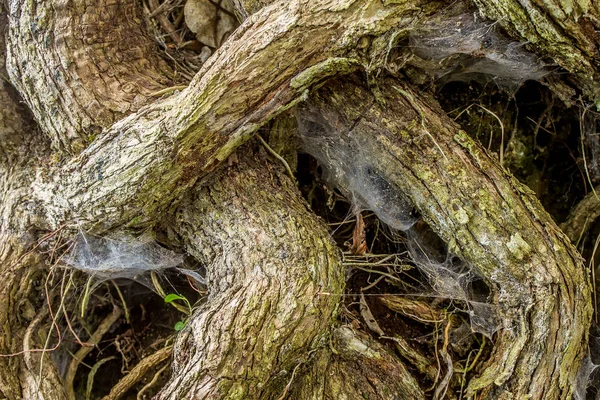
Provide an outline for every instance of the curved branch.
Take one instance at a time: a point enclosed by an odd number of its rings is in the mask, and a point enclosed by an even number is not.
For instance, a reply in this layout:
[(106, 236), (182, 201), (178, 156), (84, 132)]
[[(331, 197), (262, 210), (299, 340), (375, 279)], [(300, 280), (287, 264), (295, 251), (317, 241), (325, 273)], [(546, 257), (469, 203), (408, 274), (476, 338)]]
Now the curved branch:
[(600, 189), (600, 187), (598, 187), (578, 203), (571, 211), (566, 221), (561, 224), (561, 228), (573, 243), (578, 243), (580, 239), (585, 233), (589, 229), (593, 226), (594, 222), (600, 217), (600, 199), (597, 194)]
[[(3, 79), (0, 83), (0, 185), (3, 194), (0, 200), (0, 279), (0, 332), (0, 397), (12, 400), (25, 398), (58, 399), (66, 398), (56, 366), (47, 355), (41, 365), (42, 353), (31, 352), (32, 348), (44, 347), (36, 338), (41, 325), (48, 313), (39, 302), (45, 297), (40, 292), (44, 266), (37, 252), (26, 250), (34, 238), (29, 234), (14, 234), (24, 232), (34, 221), (35, 216), (30, 214), (30, 186), (34, 169), (47, 155), (43, 153), (46, 143), (37, 130), (29, 113), (22, 107), (17, 92)], [(3, 33), (6, 19), (3, 14), (0, 18), (0, 75), (5, 76), (4, 57), (5, 53)], [(8, 356), (18, 352), (19, 356)]]
[(342, 395), (349, 399), (405, 399), (418, 400), (426, 398), (415, 379), (407, 370), (400, 360), (380, 343), (364, 334), (354, 330), (349, 326), (342, 326), (334, 330), (330, 348), (323, 349), (314, 356), (314, 361), (293, 384), (288, 398), (299, 400), (309, 400), (313, 399), (332, 400), (339, 399)]
[(210, 295), (206, 304), (196, 311), (177, 341), (174, 351), (174, 370), (171, 380), (163, 389), (158, 398), (224, 398), (265, 399), (280, 397), (297, 364), (308, 362), (311, 351), (327, 344), (344, 284), (344, 274), (339, 254), (324, 225), (307, 207), (292, 181), (282, 172), (267, 166), (266, 161), (246, 151), (238, 163), (213, 175), (207, 182), (197, 185), (182, 204), (177, 215), (179, 233), (186, 239), (188, 252), (207, 266), (207, 279)]
[(360, 57), (355, 47), (362, 37), (378, 37), (392, 30), (401, 32), (396, 41), (421, 19), (440, 9), (441, 4), (416, 0), (401, 3), (370, 0), (346, 0), (332, 5), (324, 0), (308, 2), (296, 0), (275, 3), (264, 8), (247, 20), (208, 62), (186, 90), (169, 98), (145, 107), (138, 112), (116, 123), (78, 157), (60, 168), (41, 168), (34, 186), (35, 197), (49, 228), (68, 222), (87, 229), (109, 229), (123, 225), (137, 228), (147, 226), (201, 176), (209, 172), (264, 123), (301, 99), (307, 90), (328, 77), (358, 68), (358, 62), (343, 57)]
[[(409, 196), (424, 218), (448, 245), (450, 250), (473, 264), (478, 274), (491, 284), (502, 322), (493, 353), (480, 377), (471, 381), (469, 388), (471, 394), (491, 398), (509, 393), (511, 398), (562, 399), (571, 397), (578, 368), (585, 354), (592, 311), (589, 282), (580, 256), (539, 203), (534, 194), (501, 168), (486, 152), (451, 121), (433, 100), (393, 81), (381, 81), (377, 97), (356, 84), (334, 81), (318, 92), (299, 115), (305, 134), (328, 158), (348, 148), (355, 150), (351, 160), (353, 170), (366, 169), (384, 184), (383, 189), (396, 186)], [(352, 93), (362, 102), (346, 102), (346, 93)], [(394, 209), (395, 204), (386, 204), (387, 209)]]
[(0, 15), (0, 79), (0, 108), (0, 187), (2, 191), (2, 197), (0, 201), (0, 232), (6, 233), (10, 230), (23, 232), (33, 221), (27, 221), (31, 216), (27, 209), (31, 204), (30, 185), (34, 178), (35, 170), (41, 164), (42, 159), (47, 157), (48, 144), (43, 136), (39, 132), (28, 110), (22, 105), (22, 101), (17, 92), (6, 79), (5, 61), (6, 51), (4, 37), (7, 21), (7, 15)]
[(416, 23), (416, 17), (435, 11), (440, 4), (423, 5), (420, 1), (382, 4), (379, 0), (347, 0), (339, 2), (294, 0), (275, 3), (248, 19), (205, 65), (186, 90), (149, 106), (115, 124), (79, 156), (60, 168), (41, 168), (34, 186), (34, 196), (45, 213), (48, 228), (68, 222), (90, 229), (108, 229), (119, 226), (142, 227), (154, 222), (158, 213), (165, 209), (200, 177), (212, 170), (267, 121), (303, 98), (308, 89), (330, 76), (355, 69), (356, 63), (342, 57), (354, 49), (358, 39), (366, 35), (379, 36), (393, 29), (402, 29)]

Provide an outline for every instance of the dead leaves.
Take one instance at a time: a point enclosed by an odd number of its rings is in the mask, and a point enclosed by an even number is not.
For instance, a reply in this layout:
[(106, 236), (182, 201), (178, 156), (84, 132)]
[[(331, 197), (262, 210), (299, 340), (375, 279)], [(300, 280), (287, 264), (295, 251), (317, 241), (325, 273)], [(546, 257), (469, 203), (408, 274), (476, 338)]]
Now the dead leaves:
[(365, 226), (364, 221), (362, 215), (359, 211), (356, 215), (356, 222), (352, 238), (352, 243), (349, 249), (350, 253), (354, 255), (363, 255), (367, 252), (367, 248)]

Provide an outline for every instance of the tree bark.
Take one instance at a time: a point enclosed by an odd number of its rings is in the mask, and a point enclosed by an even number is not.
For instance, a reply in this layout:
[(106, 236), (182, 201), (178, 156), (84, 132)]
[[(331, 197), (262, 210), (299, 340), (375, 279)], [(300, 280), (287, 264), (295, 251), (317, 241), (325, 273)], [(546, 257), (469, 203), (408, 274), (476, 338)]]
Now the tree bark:
[(600, 199), (598, 196), (598, 191), (600, 188), (596, 188), (583, 199), (573, 208), (565, 222), (561, 224), (561, 228), (566, 235), (570, 238), (573, 243), (578, 243), (588, 229), (590, 229), (600, 215)]
[(597, 32), (600, 26), (600, 9), (595, 2), (584, 0), (569, 1), (555, 0), (511, 1), (495, 0), (474, 0), (482, 14), (491, 19), (498, 21), (504, 28), (508, 30), (512, 37), (522, 41), (531, 43), (537, 52), (549, 57), (566, 70), (573, 74), (578, 86), (582, 88), (593, 102), (598, 106), (600, 99), (598, 81), (599, 72), (598, 65), (600, 38)]
[[(409, 32), (446, 5), (442, 2), (419, 0), (404, 2), (370, 0), (318, 1), (235, 1), (241, 16), (251, 15), (210, 59), (185, 90), (152, 102), (152, 94), (173, 84), (177, 77), (159, 55), (141, 20), (137, 2), (123, 1), (89, 6), (80, 1), (51, 4), (10, 0), (6, 41), (9, 79), (27, 104), (40, 129), (36, 129), (6, 82), (0, 92), (0, 167), (2, 190), (0, 241), (0, 327), (0, 393), (7, 398), (65, 398), (56, 364), (32, 349), (45, 346), (35, 335), (49, 325), (40, 296), (49, 258), (36, 250), (42, 234), (60, 229), (71, 237), (78, 228), (95, 234), (149, 229), (170, 215), (188, 253), (207, 266), (210, 295), (206, 304), (195, 311), (175, 344), (173, 374), (158, 398), (327, 398), (424, 398), (416, 378), (389, 349), (348, 326), (338, 327), (335, 320), (345, 280), (340, 255), (322, 222), (310, 211), (291, 180), (261, 157), (240, 153), (238, 162), (229, 156), (267, 122), (302, 102), (298, 119), (311, 122), (332, 153), (344, 146), (358, 150), (356, 168), (370, 167), (381, 180), (407, 197), (453, 252), (470, 263), (491, 287), (502, 325), (484, 371), (468, 385), (470, 398), (568, 399), (586, 348), (591, 315), (589, 283), (580, 257), (534, 197), (445, 115), (433, 100), (409, 85), (375, 74), (385, 66), (391, 49), (409, 36)], [(598, 25), (599, 7), (585, 3), (475, 1), (485, 14), (500, 21), (510, 33), (532, 43), (541, 56), (549, 56), (576, 77), (576, 83), (594, 101), (598, 102), (598, 37), (586, 35)], [(369, 90), (346, 75), (357, 70), (367, 71), (375, 84)], [(342, 74), (348, 79), (326, 82)]]
[(139, 109), (153, 99), (150, 94), (168, 86), (175, 74), (160, 57), (156, 43), (146, 32), (141, 11), (136, 2), (124, 0), (115, 2), (101, 1), (90, 5), (83, 1), (50, 3), (11, 1), (9, 7), (10, 21), (7, 37), (7, 67), (12, 82), (22, 95), (45, 133), (50, 137), (55, 148), (77, 154), (107, 127), (123, 117)]
[[(358, 68), (358, 64), (343, 57), (353, 51), (356, 41), (363, 36), (380, 36), (391, 30), (400, 30), (415, 23), (415, 16), (432, 12), (440, 6), (436, 3), (394, 4), (381, 4), (377, 1), (347, 1), (333, 6), (325, 2), (286, 2), (268, 7), (258, 15), (248, 20), (207, 63), (187, 89), (178, 94), (152, 104), (109, 127), (83, 152), (63, 165), (42, 167), (36, 173), (37, 179), (33, 186), (34, 200), (43, 211), (44, 227), (52, 229), (67, 221), (84, 229), (109, 230), (118, 227), (143, 228), (154, 223), (156, 214), (162, 212), (199, 178), (212, 170), (266, 122), (302, 99), (310, 88), (330, 76)], [(41, 86), (36, 93), (52, 93), (54, 88)], [(34, 102), (27, 91), (20, 91), (28, 103)], [(52, 118), (57, 120), (68, 117), (59, 113)]]
[(344, 283), (339, 254), (322, 223), (312, 215), (291, 180), (281, 172), (268, 166), (266, 160), (258, 160), (249, 152), (227, 169), (215, 173), (207, 182), (198, 184), (182, 203), (176, 217), (179, 233), (185, 240), (189, 253), (208, 267), (207, 278), (210, 294), (206, 306), (197, 311), (188, 323), (189, 327), (177, 340), (173, 379), (163, 390), (159, 398), (223, 398), (254, 399), (279, 397), (295, 366), (308, 360), (310, 352), (326, 344)]
[(49, 310), (45, 301), (44, 288), (47, 272), (41, 257), (37, 252), (28, 250), (23, 237), (16, 237), (3, 233), (0, 237), (0, 263), (3, 267), (0, 273), (0, 295), (3, 300), (0, 309), (0, 325), (2, 329), (0, 340), (0, 393), (6, 399), (66, 399), (66, 394), (58, 371), (55, 364), (50, 357), (50, 349), (54, 344), (46, 347), (45, 338), (49, 333), (48, 328), (55, 329), (52, 325), (48, 325)]
[[(278, 399), (289, 391), (290, 398), (309, 398), (316, 393), (327, 393), (326, 398), (337, 398), (341, 392), (350, 398), (362, 398), (369, 394), (389, 399), (402, 394), (407, 398), (423, 398), (423, 394), (416, 381), (398, 359), (386, 349), (347, 327), (331, 332), (344, 284), (340, 255), (322, 222), (314, 217), (289, 178), (281, 171), (268, 165), (267, 161), (247, 151), (233, 165), (215, 174), (208, 181), (198, 184), (177, 211), (178, 233), (186, 239), (187, 249), (196, 259), (209, 266), (207, 276), (210, 293), (207, 305), (196, 312), (189, 322), (189, 328), (178, 338), (173, 376), (158, 398)], [(348, 381), (353, 371), (363, 376), (354, 382)], [(307, 370), (312, 372), (311, 378), (301, 378)], [(338, 348), (334, 355), (329, 343)], [(285, 388), (294, 383), (293, 391)], [(370, 384), (365, 384), (367, 379), (374, 379)]]
[[(539, 203), (532, 192), (503, 170), (492, 157), (444, 114), (432, 99), (394, 81), (382, 81), (376, 96), (363, 87), (344, 81), (334, 81), (319, 91), (299, 113), (301, 124), (305, 126), (312, 146), (320, 146), (323, 152), (330, 154), (350, 148), (356, 150), (354, 171), (369, 167), (378, 178), (390, 183), (408, 195), (423, 217), (448, 245), (451, 252), (471, 262), (474, 268), (491, 286), (502, 321), (494, 352), (484, 372), (469, 383), (469, 394), (481, 398), (570, 398), (576, 378), (577, 369), (586, 353), (587, 337), (592, 315), (589, 282), (580, 256)], [(349, 92), (361, 102), (346, 102)]]

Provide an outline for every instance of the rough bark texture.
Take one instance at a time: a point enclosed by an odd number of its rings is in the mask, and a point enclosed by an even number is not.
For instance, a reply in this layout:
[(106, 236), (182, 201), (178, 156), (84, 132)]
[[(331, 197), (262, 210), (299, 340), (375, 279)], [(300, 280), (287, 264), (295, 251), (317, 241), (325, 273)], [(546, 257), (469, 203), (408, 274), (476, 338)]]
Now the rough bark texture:
[(323, 224), (311, 214), (291, 180), (251, 154), (245, 154), (235, 165), (216, 173), (205, 183), (199, 184), (190, 194), (190, 199), (183, 202), (177, 216), (179, 234), (184, 237), (190, 254), (207, 266), (207, 277), (210, 293), (207, 305), (198, 310), (176, 343), (173, 379), (163, 390), (160, 398), (197, 398), (266, 399), (279, 397), (296, 366), (309, 360), (310, 352), (328, 344), (329, 331), (344, 283), (340, 257)]
[(135, 0), (87, 2), (83, 1), (36, 2), (10, 1), (9, 6), (10, 22), (7, 38), (7, 67), (12, 82), (22, 95), (44, 131), (52, 139), (53, 147), (73, 153), (79, 153), (106, 127), (125, 116), (136, 111), (151, 100), (150, 94), (167, 86), (174, 74), (158, 54), (158, 48), (153, 39), (146, 33), (140, 8)]
[[(407, 32), (446, 4), (434, 1), (326, 0), (279, 1), (250, 16), (206, 64), (187, 89), (149, 104), (149, 94), (170, 84), (171, 72), (155, 53), (156, 48), (146, 34), (135, 2), (43, 2), (9, 1), (7, 44), (10, 79), (60, 156), (48, 157), (49, 143), (38, 135), (5, 82), (0, 93), (0, 168), (2, 187), (0, 242), (0, 327), (0, 352), (7, 354), (44, 346), (38, 334), (48, 323), (39, 298), (44, 257), (32, 250), (41, 229), (52, 230), (66, 225), (100, 234), (110, 230), (151, 227), (177, 205), (177, 229), (191, 255), (207, 265), (210, 294), (208, 302), (191, 317), (175, 348), (174, 373), (159, 398), (332, 398), (422, 398), (423, 393), (402, 363), (382, 346), (347, 327), (332, 329), (344, 278), (339, 255), (324, 226), (307, 207), (292, 182), (279, 171), (246, 156), (206, 178), (263, 124), (301, 101), (308, 99), (304, 111), (323, 135), (338, 143), (353, 139), (379, 174), (409, 196), (423, 216), (456, 253), (470, 262), (491, 287), (503, 322), (485, 371), (468, 385), (470, 396), (480, 398), (568, 399), (585, 348), (591, 313), (589, 287), (580, 258), (531, 193), (497, 165), (490, 156), (444, 115), (434, 102), (403, 83), (381, 79), (370, 91), (355, 83), (334, 82), (309, 99), (310, 91), (330, 78), (362, 68), (371, 72)], [(519, 35), (573, 74), (592, 100), (597, 101), (597, 38), (585, 34), (597, 28), (598, 6), (586, 3), (476, 1), (486, 15), (501, 21), (513, 35)], [(0, 391), (6, 398), (64, 398), (56, 368), (46, 356), (40, 376), (40, 353), (27, 351), (19, 357), (0, 357)], [(236, 1), (240, 15), (252, 13), (268, 1)]]
[[(312, 214), (292, 182), (283, 172), (269, 166), (262, 158), (246, 152), (241, 159), (196, 187), (190, 194), (190, 199), (183, 201), (177, 217), (180, 233), (186, 240), (189, 252), (209, 267), (207, 276), (210, 292), (208, 303), (191, 318), (190, 325), (178, 339), (172, 380), (163, 390), (159, 398), (277, 399), (287, 392), (288, 383), (295, 383), (297, 394), (291, 398), (309, 398), (316, 394), (327, 393), (326, 398), (336, 398), (342, 393), (351, 398), (362, 398), (368, 394), (390, 399), (400, 395), (406, 398), (423, 398), (422, 390), (399, 360), (380, 345), (354, 334), (350, 328), (339, 328), (332, 337), (331, 329), (344, 285), (340, 257), (323, 223)], [(301, 378), (307, 370), (314, 372), (305, 379)], [(349, 380), (354, 372), (361, 376)]]
[(297, 381), (293, 381), (291, 389), (287, 398), (302, 400), (317, 399), (332, 400), (342, 398), (350, 400), (375, 399), (393, 400), (398, 399), (424, 399), (425, 395), (414, 377), (409, 373), (404, 365), (383, 345), (367, 335), (353, 330), (351, 326), (341, 326), (333, 331), (330, 347), (322, 350), (313, 357), (314, 361), (309, 367), (297, 373)]
[(599, 65), (600, 36), (598, 32), (600, 25), (600, 13), (596, 3), (588, 0), (562, 1), (558, 0), (528, 0), (524, 1), (510, 0), (473, 0), (486, 17), (497, 21), (510, 32), (513, 37), (525, 42), (531, 43), (536, 50), (543, 55), (548, 57), (575, 76), (579, 86), (583, 88), (588, 96), (598, 105), (600, 101), (598, 79), (600, 75)]
[[(437, 9), (438, 3), (427, 4), (425, 9), (416, 9), (416, 4), (384, 4), (374, 0), (337, 2), (333, 6), (324, 1), (304, 3), (297, 1), (274, 4), (246, 21), (207, 63), (187, 89), (178, 94), (157, 102), (118, 122), (104, 132), (81, 154), (64, 165), (38, 170), (34, 193), (40, 206), (46, 208), (47, 227), (55, 227), (65, 221), (77, 224), (85, 229), (108, 229), (120, 226), (143, 227), (154, 222), (156, 214), (165, 209), (200, 177), (210, 171), (263, 124), (301, 99), (308, 89), (328, 77), (358, 67), (356, 63), (339, 57), (353, 50), (357, 41), (364, 36), (379, 36), (391, 30), (404, 28), (414, 23), (417, 15)], [(59, 114), (53, 118), (65, 118)]]
[[(6, 399), (38, 398), (38, 393), (44, 393), (39, 397), (61, 399), (66, 396), (57, 370), (47, 353), (37, 352), (44, 347), (46, 320), (48, 311), (43, 301), (43, 284), (47, 272), (38, 251), (28, 251), (35, 236), (23, 230), (36, 223), (36, 214), (28, 201), (33, 169), (48, 155), (47, 142), (41, 135), (27, 110), (21, 105), (17, 92), (4, 80), (0, 84), (0, 183), (2, 190), (0, 201), (0, 279), (0, 296), (2, 300), (0, 308), (0, 372), (0, 392)], [(4, 75), (4, 46), (0, 44), (0, 73)], [(20, 356), (8, 356), (17, 352)], [(40, 365), (42, 356), (46, 362)]]
[(0, 310), (0, 325), (2, 333), (0, 339), (0, 393), (3, 397), (11, 400), (24, 399), (66, 399), (66, 394), (57, 369), (48, 352), (44, 352), (47, 330), (48, 309), (44, 299), (44, 283), (46, 276), (46, 271), (39, 253), (28, 251), (26, 238), (12, 236), (2, 232), (0, 236), (0, 281), (0, 295), (3, 300)]
[[(577, 372), (572, 366), (579, 365), (586, 352), (587, 333), (592, 313), (589, 284), (581, 258), (570, 242), (540, 205), (534, 194), (501, 168), (484, 150), (439, 110), (434, 101), (392, 81), (382, 82), (377, 96), (360, 86), (338, 81), (321, 90), (299, 115), (315, 131), (311, 134), (326, 137), (330, 144), (329, 151), (335, 152), (337, 146), (349, 143), (360, 149), (360, 155), (378, 155), (357, 163), (357, 169), (364, 162), (380, 176), (395, 185), (411, 198), (415, 206), (432, 227), (449, 246), (451, 251), (472, 262), (477, 272), (490, 283), (502, 318), (502, 328), (495, 344), (495, 351), (482, 375), (469, 384), (469, 393), (487, 398), (567, 398), (571, 396)], [(349, 94), (360, 101), (349, 103), (346, 99)]]

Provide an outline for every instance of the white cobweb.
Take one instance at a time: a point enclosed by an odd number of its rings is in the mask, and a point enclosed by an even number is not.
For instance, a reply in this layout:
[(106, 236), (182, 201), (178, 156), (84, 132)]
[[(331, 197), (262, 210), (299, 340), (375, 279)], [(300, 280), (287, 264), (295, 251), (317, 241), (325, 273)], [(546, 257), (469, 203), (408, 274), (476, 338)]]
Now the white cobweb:
[(493, 335), (500, 327), (495, 305), (488, 302), (488, 293), (482, 293), (474, 288), (474, 283), (482, 280), (471, 265), (452, 253), (440, 254), (431, 248), (415, 229), (411, 229), (407, 234), (406, 244), (413, 262), (427, 278), (429, 283), (437, 295), (447, 299), (455, 300), (465, 304), (464, 312), (469, 315), (472, 331), (479, 333), (491, 339)]
[(477, 79), (478, 74), (492, 79), (502, 86), (515, 86), (527, 80), (538, 81), (551, 72), (551, 68), (537, 56), (525, 49), (526, 43), (512, 41), (500, 34), (497, 23), (485, 20), (476, 13), (458, 6), (446, 9), (440, 16), (432, 18), (410, 34), (409, 44), (414, 54), (423, 59), (435, 61), (438, 78), (448, 81)]
[(392, 228), (404, 231), (408, 230), (418, 219), (410, 199), (395, 185), (387, 179), (370, 160), (370, 155), (365, 152), (364, 147), (360, 142), (362, 135), (354, 135), (351, 130), (335, 133), (332, 125), (317, 111), (307, 106), (297, 111), (298, 129), (302, 150), (314, 157), (318, 160), (324, 171), (324, 177), (333, 186), (342, 191), (358, 210), (370, 210), (376, 213), (379, 219)]
[(148, 234), (137, 236), (123, 234), (113, 237), (100, 237), (80, 232), (76, 239), (76, 243), (71, 253), (66, 259), (67, 264), (74, 268), (85, 272), (100, 280), (115, 279), (130, 279), (134, 280), (151, 271), (157, 272), (175, 268), (180, 272), (202, 283), (205, 281), (198, 272), (191, 270), (177, 267), (183, 263), (183, 255), (165, 248), (157, 243), (152, 235)]
[(472, 267), (452, 254), (439, 255), (429, 246), (426, 238), (421, 238), (413, 227), (419, 218), (409, 197), (396, 185), (378, 169), (372, 154), (368, 154), (366, 149), (373, 149), (372, 145), (367, 142), (370, 138), (357, 134), (347, 127), (333, 115), (323, 115), (316, 108), (306, 105), (296, 111), (299, 136), (302, 150), (316, 158), (323, 170), (323, 175), (329, 184), (339, 189), (353, 204), (354, 210), (370, 210), (391, 229), (405, 232), (407, 246), (413, 262), (427, 278), (437, 297), (460, 301), (466, 306), (465, 312), (470, 316), (471, 329), (490, 338), (499, 327), (494, 305), (489, 303), (485, 296), (478, 296), (472, 288), (474, 282), (481, 280)]

